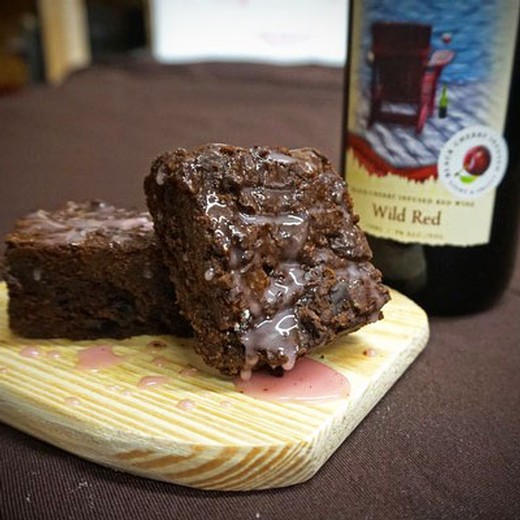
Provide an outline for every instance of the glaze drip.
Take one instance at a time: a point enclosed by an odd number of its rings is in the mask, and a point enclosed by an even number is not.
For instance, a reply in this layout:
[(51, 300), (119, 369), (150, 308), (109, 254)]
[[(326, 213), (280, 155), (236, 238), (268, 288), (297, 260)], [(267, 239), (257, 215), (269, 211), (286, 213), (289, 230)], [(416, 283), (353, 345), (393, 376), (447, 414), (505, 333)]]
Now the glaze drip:
[[(248, 311), (234, 327), (235, 332), (239, 332), (245, 348), (246, 361), (242, 370), (242, 377), (250, 377), (251, 370), (259, 361), (258, 352), (265, 351), (268, 357), (271, 350), (279, 351), (283, 346), (279, 341), (274, 348), (268, 340), (261, 340), (265, 336), (282, 339), (287, 343), (292, 341), (292, 345), (286, 348), (286, 357), (290, 367), (294, 362), (297, 339), (286, 337), (284, 331), (285, 322), (273, 325), (273, 333), (268, 333), (269, 321), (264, 319), (267, 311), (271, 316), (289, 309), (293, 320), (297, 320), (293, 306), (304, 285), (303, 277), (304, 271), (295, 261), (308, 236), (308, 214), (286, 214), (278, 215), (238, 213), (238, 218), (217, 194), (211, 191), (206, 197), (204, 211), (213, 225), (214, 233), (223, 250), (226, 254), (233, 286), (230, 292), (240, 295)], [(241, 242), (246, 234), (252, 227), (256, 228), (259, 238), (267, 233), (274, 238), (277, 250), (272, 253), (277, 259), (277, 268), (267, 275), (255, 261), (254, 255), (247, 256), (244, 252)], [(215, 269), (211, 267), (205, 270), (204, 277), (207, 282), (211, 282), (215, 276)], [(281, 190), (270, 190), (282, 197), (290, 196)], [(255, 197), (263, 197), (258, 189)], [(287, 319), (282, 315), (280, 320)], [(251, 189), (249, 195), (254, 194)]]
[[(242, 371), (241, 376), (249, 379), (252, 368), (259, 362), (259, 352), (269, 362), (275, 360), (278, 365), (280, 358), (286, 360), (283, 364), (284, 369), (289, 370), (294, 366), (299, 350), (299, 322), (296, 304), (305, 287), (305, 269), (296, 261), (308, 237), (308, 216), (304, 214), (287, 214), (274, 216), (262, 214), (251, 215), (240, 212), (239, 217), (246, 225), (260, 228), (267, 227), (277, 247), (273, 255), (278, 260), (271, 272), (261, 272), (258, 266), (247, 267), (240, 270), (235, 269), (242, 263), (235, 261), (231, 263), (233, 278), (254, 320), (243, 320), (235, 329), (240, 332), (240, 339), (245, 348), (246, 365)], [(256, 277), (264, 282), (252, 287), (245, 275), (250, 268), (255, 273), (255, 267), (259, 275)]]
[(270, 283), (265, 292), (265, 301), (269, 304), (273, 305), (278, 304), (282, 306), (288, 306), (298, 297), (305, 285), (305, 271), (296, 263), (285, 263), (280, 266), (278, 275), (270, 278)]
[[(305, 286), (304, 276), (305, 271), (296, 260), (308, 237), (308, 216), (304, 214), (289, 214), (276, 215), (239, 213), (235, 222), (231, 225), (231, 215), (227, 214), (228, 210), (212, 196), (206, 207), (206, 212), (216, 225), (216, 233), (227, 247), (230, 272), (233, 283), (232, 292), (240, 295), (248, 311), (234, 327), (244, 347), (246, 360), (240, 375), (245, 379), (250, 378), (252, 369), (259, 361), (261, 352), (268, 360), (282, 357), (285, 361), (284, 367), (289, 370), (294, 364), (299, 349), (297, 329), (299, 325), (295, 305)], [(244, 234), (241, 230), (242, 226), (256, 227), (259, 238), (267, 234), (272, 237), (276, 248), (271, 254), (276, 260), (276, 266), (268, 273), (264, 266), (258, 264), (259, 258), (246, 257), (240, 245), (240, 240)]]

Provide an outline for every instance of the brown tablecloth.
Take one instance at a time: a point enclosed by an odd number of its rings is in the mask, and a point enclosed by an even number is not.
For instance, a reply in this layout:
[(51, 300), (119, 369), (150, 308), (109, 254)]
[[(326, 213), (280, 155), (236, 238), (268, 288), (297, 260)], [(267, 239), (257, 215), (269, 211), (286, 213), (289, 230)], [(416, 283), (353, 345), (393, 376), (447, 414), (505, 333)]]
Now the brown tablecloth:
[[(519, 257), (510, 289), (494, 308), (475, 316), (431, 319), (431, 340), (426, 350), (311, 481), (291, 488), (247, 493), (206, 492), (143, 479), (97, 466), (0, 424), (0, 519), (26, 519), (255, 519), (452, 518), (520, 518), (520, 261)], [(166, 149), (212, 141), (244, 145), (263, 144), (318, 147), (339, 164), (342, 92), (342, 75), (339, 69), (204, 64), (170, 67), (144, 63), (116, 67), (104, 66), (77, 73), (59, 88), (34, 88), (0, 100), (0, 233), (5, 234), (19, 215), (36, 208), (57, 206), (66, 199), (103, 198), (117, 204), (144, 207), (141, 183), (152, 158)]]

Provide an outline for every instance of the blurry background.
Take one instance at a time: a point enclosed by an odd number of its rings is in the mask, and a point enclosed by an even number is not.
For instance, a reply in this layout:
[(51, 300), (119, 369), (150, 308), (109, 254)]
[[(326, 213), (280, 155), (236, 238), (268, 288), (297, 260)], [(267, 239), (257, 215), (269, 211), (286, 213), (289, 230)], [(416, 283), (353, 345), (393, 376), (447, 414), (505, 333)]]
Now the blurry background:
[(39, 208), (56, 209), (66, 201), (99, 198), (124, 207), (146, 208), (141, 184), (153, 158), (168, 149), (190, 147), (209, 142), (225, 142), (241, 146), (261, 145), (318, 148), (339, 166), (342, 130), (343, 70), (346, 42), (346, 0), (0, 0), (0, 238), (9, 231), (18, 217)]
[(296, 64), (309, 63), (342, 66), (345, 56), (346, 0), (185, 0), (0, 0), (0, 93), (10, 92), (29, 83), (39, 82), (60, 83), (74, 70), (118, 56), (139, 53), (151, 54), (158, 62), (179, 63), (203, 61), (233, 61)]

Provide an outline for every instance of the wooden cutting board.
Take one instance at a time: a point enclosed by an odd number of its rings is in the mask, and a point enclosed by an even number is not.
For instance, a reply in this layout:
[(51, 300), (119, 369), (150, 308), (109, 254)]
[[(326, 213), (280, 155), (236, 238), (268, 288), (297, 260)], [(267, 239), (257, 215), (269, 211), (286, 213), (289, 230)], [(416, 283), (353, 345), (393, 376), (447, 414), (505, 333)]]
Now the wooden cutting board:
[[(28, 340), (16, 336), (9, 332), (6, 313), (7, 295), (5, 284), (0, 284), (0, 420), (18, 429), (70, 452), (101, 464), (146, 477), (203, 489), (246, 490), (279, 487), (300, 483), (312, 477), (394, 383), (425, 346), (429, 333), (427, 317), (419, 307), (397, 292), (391, 291), (392, 300), (384, 307), (385, 319), (353, 334), (344, 336), (309, 357), (316, 363), (334, 369), (334, 374), (350, 383), (350, 395), (321, 401), (285, 401), (260, 399), (238, 392), (233, 381), (192, 367), (197, 363), (188, 340), (165, 336), (159, 337), (143, 336), (121, 341), (107, 340), (84, 342)], [(109, 366), (96, 370), (78, 369), (78, 360), (87, 365), (94, 348)]]

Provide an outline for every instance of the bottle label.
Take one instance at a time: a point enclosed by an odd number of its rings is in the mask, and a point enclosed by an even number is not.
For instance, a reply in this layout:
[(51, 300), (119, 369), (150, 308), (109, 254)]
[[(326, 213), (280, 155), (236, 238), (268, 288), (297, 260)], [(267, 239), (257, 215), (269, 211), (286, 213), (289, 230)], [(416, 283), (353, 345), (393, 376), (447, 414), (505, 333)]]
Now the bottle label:
[(502, 135), (506, 115), (520, 5), (519, 0), (470, 0), (463, 2), (448, 0), (405, 0), (398, 2), (383, 0), (353, 0), (347, 128), (346, 174), (350, 192), (363, 229), (374, 236), (412, 243), (464, 246), (484, 244), (489, 241), (496, 190), (507, 170), (508, 150)]

